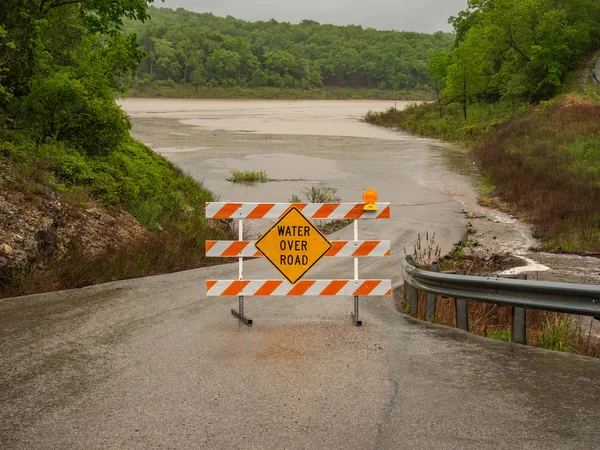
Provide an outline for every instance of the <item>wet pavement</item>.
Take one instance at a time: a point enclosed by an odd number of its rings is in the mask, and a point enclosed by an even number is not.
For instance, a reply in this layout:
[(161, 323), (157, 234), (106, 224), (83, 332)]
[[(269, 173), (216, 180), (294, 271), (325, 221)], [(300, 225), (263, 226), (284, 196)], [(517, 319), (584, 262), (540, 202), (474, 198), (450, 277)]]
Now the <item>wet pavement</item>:
[[(566, 449), (598, 449), (600, 409), (600, 361), (504, 343), (412, 320), (398, 313), (391, 298), (361, 299), (362, 328), (353, 327), (350, 317), (352, 298), (247, 298), (246, 311), (256, 321), (252, 329), (237, 323), (228, 311), (237, 304), (236, 298), (206, 298), (206, 278), (237, 279), (237, 265), (232, 264), (75, 290), (0, 301), (0, 448), (341, 448)], [(360, 264), (361, 277), (391, 277), (395, 286), (401, 282), (402, 247), (411, 248), (418, 232), (434, 231), (445, 252), (465, 235), (464, 207), (476, 201), (471, 168), (460, 150), (436, 142), (373, 127), (364, 138), (350, 130), (356, 119), (368, 109), (384, 109), (384, 102), (326, 102), (326, 113), (310, 102), (274, 106), (275, 117), (270, 116), (268, 102), (162, 102), (132, 100), (125, 108), (133, 114), (134, 134), (220, 194), (222, 200), (284, 201), (307, 186), (327, 184), (337, 188), (344, 201), (360, 201), (364, 188), (378, 189), (381, 201), (392, 201), (392, 220), (361, 221), (360, 238), (392, 240), (392, 258), (364, 258)], [(273, 182), (255, 186), (239, 186), (225, 181), (231, 169), (266, 169), (270, 178), (307, 180)], [(353, 267), (351, 259), (326, 258), (310, 271), (310, 278), (350, 278)], [(319, 124), (311, 134), (284, 133), (278, 122), (278, 134), (257, 134), (264, 121), (282, 122), (284, 114), (304, 133), (311, 119)], [(259, 279), (277, 277), (277, 272), (263, 259), (245, 263), (245, 277)], [(332, 239), (351, 239), (351, 227), (332, 234)], [(244, 115), (243, 132), (235, 132), (234, 114)], [(249, 234), (257, 234), (265, 224), (255, 222)], [(514, 230), (524, 225), (508, 224)]]

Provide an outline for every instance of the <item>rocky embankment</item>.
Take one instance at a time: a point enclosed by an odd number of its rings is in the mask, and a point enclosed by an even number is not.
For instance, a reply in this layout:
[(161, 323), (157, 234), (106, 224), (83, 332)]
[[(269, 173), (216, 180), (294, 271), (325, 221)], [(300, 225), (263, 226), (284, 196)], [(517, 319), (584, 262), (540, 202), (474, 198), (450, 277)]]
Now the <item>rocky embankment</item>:
[(9, 296), (61, 288), (59, 273), (65, 259), (75, 254), (81, 259), (91, 259), (109, 249), (117, 249), (145, 239), (148, 232), (134, 217), (120, 208), (107, 209), (83, 195), (62, 195), (43, 185), (20, 177), (7, 165), (0, 162), (0, 298)]

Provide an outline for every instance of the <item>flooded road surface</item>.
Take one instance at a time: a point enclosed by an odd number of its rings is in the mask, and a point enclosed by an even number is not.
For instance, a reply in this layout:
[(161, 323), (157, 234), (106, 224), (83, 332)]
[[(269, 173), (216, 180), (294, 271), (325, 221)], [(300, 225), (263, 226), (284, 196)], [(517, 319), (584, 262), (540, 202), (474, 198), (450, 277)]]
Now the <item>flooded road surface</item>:
[[(512, 253), (525, 259), (529, 266), (516, 271), (526, 270), (533, 279), (600, 284), (600, 259), (530, 252), (530, 248), (540, 245), (532, 236), (531, 227), (500, 211), (480, 206), (477, 201), (479, 184), (477, 169), (467, 153), (456, 146), (366, 124), (358, 120), (369, 110), (380, 111), (392, 107), (403, 108), (408, 102), (382, 101), (211, 101), (160, 99), (130, 99), (120, 102), (133, 119), (135, 136), (202, 181), (223, 200), (242, 201), (287, 201), (293, 194), (301, 196), (306, 187), (327, 184), (337, 189), (342, 201), (360, 201), (363, 191), (368, 188), (377, 189), (382, 200), (391, 201), (394, 206), (420, 206), (420, 211), (439, 209), (436, 204), (452, 202), (451, 211), (440, 220), (439, 214), (429, 214), (411, 230), (415, 239), (417, 234), (436, 230), (430, 224), (436, 220), (451, 225), (470, 223), (480, 244), (491, 251), (502, 253)], [(272, 182), (250, 186), (233, 184), (227, 181), (232, 170), (265, 170)], [(456, 238), (437, 233), (438, 240), (446, 251)], [(254, 223), (250, 234), (256, 236), (267, 224)], [(463, 211), (472, 218), (465, 220), (459, 211)]]
[[(445, 215), (432, 217), (428, 212), (418, 231), (426, 232), (435, 221), (458, 229), (464, 223), (456, 200), (471, 196), (474, 202), (475, 194), (468, 177), (454, 177), (453, 170), (440, 165), (438, 160), (445, 150), (433, 141), (367, 125), (358, 121), (367, 111), (395, 106), (404, 107), (404, 102), (366, 101), (297, 101), (191, 101), (130, 99), (122, 103), (134, 121), (134, 135), (200, 180), (224, 201), (287, 201), (293, 194), (301, 196), (306, 187), (328, 185), (337, 189), (343, 201), (361, 201), (364, 190), (371, 188), (379, 192), (381, 201), (390, 201), (396, 208), (421, 206), (423, 210), (433, 210), (430, 205), (447, 204)], [(265, 170), (272, 182), (250, 186), (228, 182), (231, 170)], [(394, 217), (402, 217), (402, 210), (394, 208)], [(461, 235), (454, 235), (448, 244), (452, 244)]]
[[(0, 448), (149, 449), (157, 448), (256, 449), (448, 449), (595, 449), (599, 444), (600, 361), (476, 337), (451, 328), (416, 322), (399, 313), (391, 298), (367, 297), (361, 299), (362, 328), (354, 327), (350, 319), (352, 297), (247, 297), (246, 313), (256, 321), (252, 328), (239, 324), (230, 314), (238, 299), (205, 297), (205, 279), (237, 279), (237, 265), (232, 264), (114, 283), (81, 289), (0, 301)], [(472, 163), (460, 150), (440, 143), (355, 122), (367, 109), (384, 109), (394, 102), (282, 102), (131, 100), (123, 102), (133, 119), (135, 135), (213, 189), (226, 201), (282, 201), (310, 186), (332, 185), (345, 202), (361, 201), (364, 189), (378, 189), (382, 201), (392, 202), (392, 219), (364, 221), (360, 223), (360, 238), (392, 240), (392, 258), (364, 258), (360, 263), (360, 276), (401, 280), (402, 247), (410, 248), (418, 232), (435, 232), (445, 251), (465, 235), (465, 209), (476, 204)], [(311, 270), (309, 278), (351, 278), (352, 259), (325, 258)], [(225, 181), (232, 169), (266, 170), (270, 178), (281, 180), (254, 186), (241, 186)], [(280, 276), (263, 258), (245, 262), (245, 278), (266, 279)], [(485, 222), (513, 230), (519, 245), (528, 241), (526, 225), (488, 218)], [(332, 235), (333, 240), (352, 238), (351, 226)], [(257, 234), (263, 225), (256, 221), (249, 232)], [(278, 134), (268, 134), (270, 122)]]

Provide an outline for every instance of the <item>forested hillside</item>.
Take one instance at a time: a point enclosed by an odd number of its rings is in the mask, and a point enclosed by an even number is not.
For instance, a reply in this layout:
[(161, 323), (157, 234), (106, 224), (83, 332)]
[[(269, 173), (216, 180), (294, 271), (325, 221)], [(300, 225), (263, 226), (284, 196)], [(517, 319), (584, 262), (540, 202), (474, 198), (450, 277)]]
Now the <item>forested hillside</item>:
[(593, 0), (469, 0), (469, 8), (450, 19), (456, 33), (456, 41), (451, 53), (437, 55), (432, 70), (437, 81), (443, 86), (446, 97), (460, 103), (466, 117), (468, 105), (474, 101), (496, 102), (500, 99), (533, 103), (550, 98), (560, 90), (567, 74), (591, 48), (600, 43), (600, 4)]
[(132, 80), (136, 84), (157, 80), (169, 83), (191, 84), (195, 86), (303, 88), (319, 88), (325, 86), (390, 89), (429, 89), (431, 85), (428, 69), (429, 61), (433, 55), (450, 48), (454, 38), (452, 34), (439, 32), (431, 34), (364, 29), (360, 26), (345, 26), (323, 25), (311, 20), (305, 20), (297, 25), (273, 20), (266, 22), (249, 22), (231, 17), (223, 18), (207, 13), (193, 13), (182, 9), (150, 8), (151, 21), (143, 22), (126, 21), (126, 32), (137, 32), (145, 55)]
[(122, 33), (123, 19), (146, 21), (149, 0), (3, 0), (0, 4), (0, 297), (46, 289), (74, 287), (97, 282), (193, 267), (204, 264), (204, 239), (208, 236), (223, 236), (223, 232), (208, 225), (203, 213), (204, 203), (214, 196), (148, 148), (130, 137), (130, 120), (115, 102), (115, 94), (124, 92), (130, 75), (143, 55), (135, 36)]
[(415, 105), (405, 110), (369, 114), (366, 119), (372, 123), (402, 128), (412, 132), (466, 144), (472, 147), (485, 175), (483, 190), (488, 200), (499, 201), (534, 223), (544, 248), (554, 250), (600, 253), (600, 91), (592, 84), (590, 74), (600, 49), (600, 3), (594, 0), (470, 0), (467, 9), (450, 19), (457, 35), (452, 50), (442, 52), (431, 59), (429, 70), (437, 95), (437, 103)]

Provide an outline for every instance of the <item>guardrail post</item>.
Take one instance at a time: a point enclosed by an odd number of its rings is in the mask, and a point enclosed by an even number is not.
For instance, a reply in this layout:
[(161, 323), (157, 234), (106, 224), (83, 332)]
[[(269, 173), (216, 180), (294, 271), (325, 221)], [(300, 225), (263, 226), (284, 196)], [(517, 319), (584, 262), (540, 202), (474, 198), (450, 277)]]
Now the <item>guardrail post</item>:
[[(427, 320), (433, 320), (436, 315), (436, 295), (432, 293), (427, 293), (426, 302), (426, 311), (425, 315)], [(434, 272), (438, 272), (438, 264), (434, 263), (430, 265), (430, 271)]]
[[(456, 325), (456, 327), (465, 331), (469, 331), (468, 314), (468, 302), (466, 299), (462, 299), (456, 298), (455, 301)], [(457, 272), (460, 275), (466, 275), (466, 270), (461, 270)]]
[(469, 331), (468, 315), (468, 301), (465, 299), (455, 299), (456, 319), (456, 327), (463, 330)]
[(418, 290), (414, 287), (408, 285), (407, 300), (407, 304), (409, 308), (409, 312), (412, 317), (416, 316), (418, 312)]
[[(526, 337), (526, 320), (527, 312), (526, 308), (518, 307), (512, 307), (512, 318), (511, 337), (511, 341), (520, 344), (526, 345), (527, 342)], [(520, 274), (515, 278), (519, 279), (526, 280), (528, 275), (524, 274)]]

